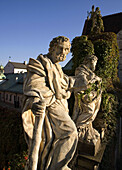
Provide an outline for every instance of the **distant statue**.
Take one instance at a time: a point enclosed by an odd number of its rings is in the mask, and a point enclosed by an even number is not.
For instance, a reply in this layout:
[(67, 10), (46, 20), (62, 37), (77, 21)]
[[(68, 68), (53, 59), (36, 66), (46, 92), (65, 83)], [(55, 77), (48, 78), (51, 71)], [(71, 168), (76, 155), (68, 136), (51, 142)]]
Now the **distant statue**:
[(101, 89), (101, 78), (95, 75), (94, 71), (97, 63), (97, 58), (95, 55), (91, 55), (86, 57), (81, 65), (77, 68), (76, 67), (75, 76), (76, 79), (74, 87), (75, 101), (73, 115), (73, 117), (72, 117), (75, 122), (79, 133), (79, 137), (80, 141), (84, 141), (88, 143), (93, 143), (95, 144), (100, 136), (98, 132), (98, 131), (93, 128), (92, 123), (94, 120), (95, 119), (100, 107), (102, 90)]
[(102, 18), (101, 11), (100, 11), (98, 6), (94, 12), (94, 6), (92, 6), (91, 18), (92, 20), (92, 26), (91, 31), (95, 33), (99, 33), (104, 31), (104, 26)]
[(29, 151), (29, 157), (26, 168), (28, 170), (69, 170), (68, 164), (72, 158), (75, 152), (77, 146), (78, 136), (77, 129), (75, 124), (72, 120), (68, 113), (69, 113), (67, 100), (70, 96), (70, 89), (72, 88), (74, 81), (71, 77), (66, 76), (63, 72), (59, 62), (66, 60), (66, 55), (70, 52), (70, 48), (71, 44), (68, 38), (60, 36), (53, 39), (50, 43), (49, 53), (46, 55), (39, 55), (37, 59), (30, 58), (29, 64), (27, 66), (27, 76), (24, 82), (23, 93), (24, 91), (23, 106), (23, 114), (22, 112), (23, 125), (25, 133), (25, 138), (28, 145)]

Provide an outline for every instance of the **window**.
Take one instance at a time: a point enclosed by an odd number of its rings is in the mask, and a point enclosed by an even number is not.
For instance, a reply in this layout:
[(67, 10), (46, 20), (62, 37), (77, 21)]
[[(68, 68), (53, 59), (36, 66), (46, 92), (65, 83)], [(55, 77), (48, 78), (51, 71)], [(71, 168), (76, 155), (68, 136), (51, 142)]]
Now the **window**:
[(6, 100), (8, 100), (8, 94), (6, 94)]
[(16, 96), (14, 94), (14, 101), (16, 101)]
[(4, 99), (4, 93), (2, 93), (2, 99)]
[(12, 94), (10, 94), (9, 99), (10, 102), (12, 99)]

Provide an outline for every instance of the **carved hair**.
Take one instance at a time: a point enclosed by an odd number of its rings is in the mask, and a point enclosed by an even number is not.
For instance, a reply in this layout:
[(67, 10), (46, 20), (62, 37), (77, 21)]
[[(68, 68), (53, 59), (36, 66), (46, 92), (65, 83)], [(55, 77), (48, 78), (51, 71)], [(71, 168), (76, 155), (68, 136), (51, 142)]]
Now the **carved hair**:
[(85, 65), (93, 60), (96, 61), (99, 59), (94, 55), (89, 55), (85, 57), (82, 63), (83, 64)]
[(59, 36), (54, 38), (53, 39), (50, 43), (49, 47), (49, 51), (50, 55), (55, 49), (53, 48), (55, 47), (59, 44), (63, 43), (64, 42), (69, 42), (69, 47), (71, 47), (70, 41), (69, 38), (63, 36)]

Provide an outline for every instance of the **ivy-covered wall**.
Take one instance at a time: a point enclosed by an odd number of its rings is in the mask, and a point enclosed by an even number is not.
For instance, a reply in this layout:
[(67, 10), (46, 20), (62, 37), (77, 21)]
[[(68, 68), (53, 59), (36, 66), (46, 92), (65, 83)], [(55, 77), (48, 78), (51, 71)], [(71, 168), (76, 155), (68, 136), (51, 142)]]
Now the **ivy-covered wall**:
[[(73, 67), (70, 71), (70, 75), (74, 75), (76, 67), (77, 67), (81, 64), (82, 64), (83, 59), (88, 55), (92, 55), (93, 54), (97, 56), (98, 60), (95, 73), (100, 77), (102, 78), (102, 91), (103, 89), (101, 107), (99, 112), (98, 114), (98, 118), (100, 118), (105, 127), (105, 136), (103, 140), (109, 147), (109, 149), (111, 145), (109, 145), (114, 138), (115, 140), (117, 124), (117, 119), (119, 116), (119, 101), (118, 94), (121, 89), (119, 89), (118, 69), (119, 53), (117, 42), (117, 37), (115, 33), (111, 32), (103, 32), (103, 26), (102, 17), (99, 11), (92, 11), (91, 14), (91, 31), (89, 35), (84, 35), (77, 37), (74, 38), (72, 42), (71, 53), (72, 51), (73, 60), (72, 58), (73, 63)], [(99, 23), (98, 24), (96, 19), (100, 18), (99, 19)], [(97, 17), (93, 17), (93, 15), (97, 15)], [(70, 110), (73, 109), (70, 105)], [(100, 22), (102, 23), (100, 28)], [(108, 164), (111, 162), (107, 162)], [(108, 152), (107, 154), (104, 155), (108, 155)], [(96, 12), (97, 14), (94, 13)]]
[[(115, 33), (102, 32), (102, 33), (95, 34), (91, 34), (86, 36), (85, 35), (77, 37), (74, 38), (72, 42), (72, 47), (71, 49), (73, 57), (73, 69), (71, 70), (71, 74), (74, 75), (74, 72), (76, 68), (77, 67), (81, 64), (84, 58), (88, 55), (90, 55), (95, 54), (98, 58), (97, 66), (95, 71), (98, 76), (102, 78), (102, 87), (103, 91), (101, 109), (102, 114), (103, 112), (103, 117), (105, 120), (106, 128), (108, 128), (112, 125), (113, 129), (115, 128), (115, 122), (112, 124), (112, 122), (116, 120), (112, 115), (114, 115), (114, 117), (116, 117), (115, 112), (117, 112), (117, 97), (115, 97), (115, 90), (116, 92), (115, 83), (119, 81), (117, 75), (118, 71), (117, 67), (118, 67), (119, 54), (117, 42), (117, 38)], [(110, 119), (108, 122), (108, 118)]]
[[(71, 71), (73, 75), (75, 70), (79, 65), (80, 65), (85, 57), (85, 56), (94, 54), (98, 57), (98, 61), (96, 69), (97, 76), (98, 75), (104, 79), (104, 82), (107, 78), (107, 82), (106, 86), (109, 86), (109, 83), (114, 83), (112, 82), (117, 81), (117, 75), (118, 71), (117, 66), (118, 68), (119, 52), (117, 42), (117, 37), (115, 33), (109, 32), (105, 32), (93, 35), (95, 34), (86, 35), (88, 36), (82, 35), (84, 36), (75, 37), (72, 42), (71, 53), (72, 51), (73, 61), (73, 68)], [(108, 80), (109, 78), (109, 82)]]
[(73, 67), (71, 71), (72, 74), (74, 74), (75, 69), (81, 64), (85, 56), (94, 54), (94, 46), (91, 40), (88, 40), (88, 37), (84, 35), (83, 36), (75, 37), (72, 42), (71, 51), (73, 56), (72, 61), (73, 59)]

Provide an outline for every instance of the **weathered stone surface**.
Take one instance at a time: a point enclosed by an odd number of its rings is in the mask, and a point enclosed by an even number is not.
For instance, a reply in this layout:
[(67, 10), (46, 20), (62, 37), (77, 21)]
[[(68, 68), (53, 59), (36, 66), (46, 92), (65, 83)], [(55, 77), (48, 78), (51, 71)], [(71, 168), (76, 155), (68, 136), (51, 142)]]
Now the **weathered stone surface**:
[(122, 50), (120, 50), (119, 53), (120, 57), (119, 64), (122, 64)]
[(78, 158), (77, 156), (77, 161), (76, 170), (87, 170), (85, 169), (90, 170), (97, 170), (99, 167), (100, 162), (101, 164), (102, 159), (106, 146), (105, 144), (102, 144), (98, 153), (94, 156), (90, 156), (85, 154), (80, 154), (80, 152)]
[(78, 153), (82, 154), (83, 153), (87, 155), (95, 156), (98, 152), (100, 147), (100, 142), (101, 144), (100, 136), (94, 143), (92, 142), (89, 143), (85, 141), (83, 141), (79, 139), (78, 145), (78, 149), (77, 147), (78, 150)]
[(63, 72), (60, 65), (58, 63), (65, 60), (67, 55), (70, 50), (70, 43), (68, 38), (60, 36), (60, 37), (55, 38), (51, 41), (48, 55), (39, 55), (37, 59), (30, 59), (28, 66), (27, 65), (28, 71), (24, 84), (23, 111), (22, 116), (24, 129), (25, 131), (25, 135), (29, 150), (29, 159), (26, 168), (29, 170), (43, 170), (47, 169), (52, 170), (57, 169), (68, 170), (68, 164), (72, 158), (76, 149), (78, 138), (77, 130), (75, 124), (70, 117), (68, 113), (68, 105), (67, 100), (70, 96), (71, 92), (70, 91), (75, 81), (70, 77), (66, 76)]
[(100, 144), (100, 135), (96, 129), (94, 129), (92, 123), (96, 117), (97, 114), (99, 110), (101, 101), (101, 93), (102, 95), (101, 86), (101, 78), (95, 75), (93, 71), (95, 70), (96, 65), (97, 61), (97, 57), (93, 55), (91, 56), (87, 56), (83, 62), (83, 64), (78, 67), (75, 72), (75, 81), (74, 88), (75, 98), (75, 102), (73, 114), (73, 119), (75, 122), (78, 130), (79, 138), (78, 151), (80, 151), (83, 153), (93, 155), (93, 156), (96, 155), (99, 150)]

